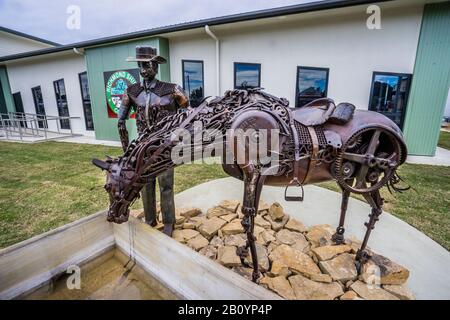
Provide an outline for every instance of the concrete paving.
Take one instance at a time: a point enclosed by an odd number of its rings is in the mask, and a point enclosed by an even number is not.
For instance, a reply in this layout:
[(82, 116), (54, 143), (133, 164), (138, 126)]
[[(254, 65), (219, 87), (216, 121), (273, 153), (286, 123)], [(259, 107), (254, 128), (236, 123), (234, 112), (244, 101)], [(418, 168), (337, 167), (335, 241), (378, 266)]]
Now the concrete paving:
[(418, 156), (410, 155), (408, 156), (406, 161), (407, 163), (420, 164), (432, 165), (443, 166), (450, 166), (450, 150), (445, 149), (437, 146), (435, 156), (432, 157), (428, 156)]
[[(411, 271), (408, 285), (418, 299), (450, 299), (450, 252), (418, 230), (399, 219), (384, 211), (372, 234), (369, 245), (374, 251), (385, 256), (406, 267)], [(305, 200), (301, 202), (284, 202), (284, 188), (264, 186), (261, 199), (268, 203), (279, 202), (288, 214), (300, 220), (307, 226), (322, 224), (329, 224), (334, 227), (338, 224), (341, 194), (314, 186), (305, 186)], [(233, 178), (224, 178), (211, 181), (197, 186), (175, 195), (176, 206), (194, 206), (206, 210), (224, 199), (233, 199), (242, 200), (243, 194), (243, 182)], [(370, 206), (360, 200), (350, 199), (348, 209), (346, 225), (346, 236), (355, 236), (362, 240), (366, 228), (362, 224), (368, 220)]]

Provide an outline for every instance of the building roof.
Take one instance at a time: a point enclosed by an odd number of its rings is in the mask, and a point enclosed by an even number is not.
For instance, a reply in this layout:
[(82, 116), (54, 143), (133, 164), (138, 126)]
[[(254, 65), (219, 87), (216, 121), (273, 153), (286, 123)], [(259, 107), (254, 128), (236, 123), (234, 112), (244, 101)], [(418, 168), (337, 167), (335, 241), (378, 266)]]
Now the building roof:
[(186, 30), (203, 27), (207, 25), (211, 26), (259, 19), (276, 17), (308, 12), (340, 8), (382, 2), (395, 1), (393, 0), (326, 0), (319, 1), (261, 10), (205, 19), (177, 24), (160, 27), (129, 33), (113, 36), (106, 37), (64, 45), (22, 53), (0, 57), (0, 63), (6, 61), (37, 56), (64, 51), (71, 50), (74, 48), (84, 48), (117, 42), (124, 41), (173, 32)]
[(47, 44), (54, 46), (60, 46), (61, 44), (44, 39), (37, 37), (24, 33), (8, 28), (1, 26), (0, 27), (0, 31), (24, 38), (39, 42)]

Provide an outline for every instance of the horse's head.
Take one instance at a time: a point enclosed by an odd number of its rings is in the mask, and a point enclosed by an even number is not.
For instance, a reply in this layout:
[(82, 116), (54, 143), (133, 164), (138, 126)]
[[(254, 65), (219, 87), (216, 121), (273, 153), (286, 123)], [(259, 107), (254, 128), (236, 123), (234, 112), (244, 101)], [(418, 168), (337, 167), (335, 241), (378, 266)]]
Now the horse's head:
[(104, 188), (108, 192), (110, 200), (110, 204), (107, 217), (108, 222), (122, 223), (127, 221), (129, 216), (129, 208), (135, 199), (139, 197), (139, 192), (143, 185), (136, 176), (134, 170), (128, 169), (122, 165), (122, 158), (113, 159), (109, 158), (105, 161), (95, 159), (91, 160), (93, 164), (103, 170), (107, 170), (106, 182)]

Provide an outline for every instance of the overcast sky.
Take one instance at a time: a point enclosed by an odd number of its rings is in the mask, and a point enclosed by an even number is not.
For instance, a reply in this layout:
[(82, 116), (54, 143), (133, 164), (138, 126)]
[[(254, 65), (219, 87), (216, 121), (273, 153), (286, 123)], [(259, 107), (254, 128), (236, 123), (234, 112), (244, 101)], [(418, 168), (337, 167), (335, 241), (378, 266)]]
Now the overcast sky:
[[(76, 0), (0, 0), (0, 24), (5, 27), (56, 42), (64, 44), (147, 29), (155, 27), (214, 17), (309, 2), (318, 0), (185, 0)], [(67, 11), (73, 4), (80, 9), (80, 29), (69, 29), (66, 24), (71, 15)]]

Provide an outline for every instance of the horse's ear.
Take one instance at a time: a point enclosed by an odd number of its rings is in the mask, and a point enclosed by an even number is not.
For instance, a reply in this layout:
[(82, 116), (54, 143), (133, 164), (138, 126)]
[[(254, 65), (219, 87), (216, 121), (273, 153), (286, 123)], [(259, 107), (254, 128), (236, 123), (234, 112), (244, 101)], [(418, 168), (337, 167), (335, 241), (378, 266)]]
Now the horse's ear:
[(110, 164), (101, 160), (97, 159), (93, 159), (92, 161), (92, 165), (93, 164), (98, 167), (102, 169), (103, 170), (108, 170), (110, 166)]

